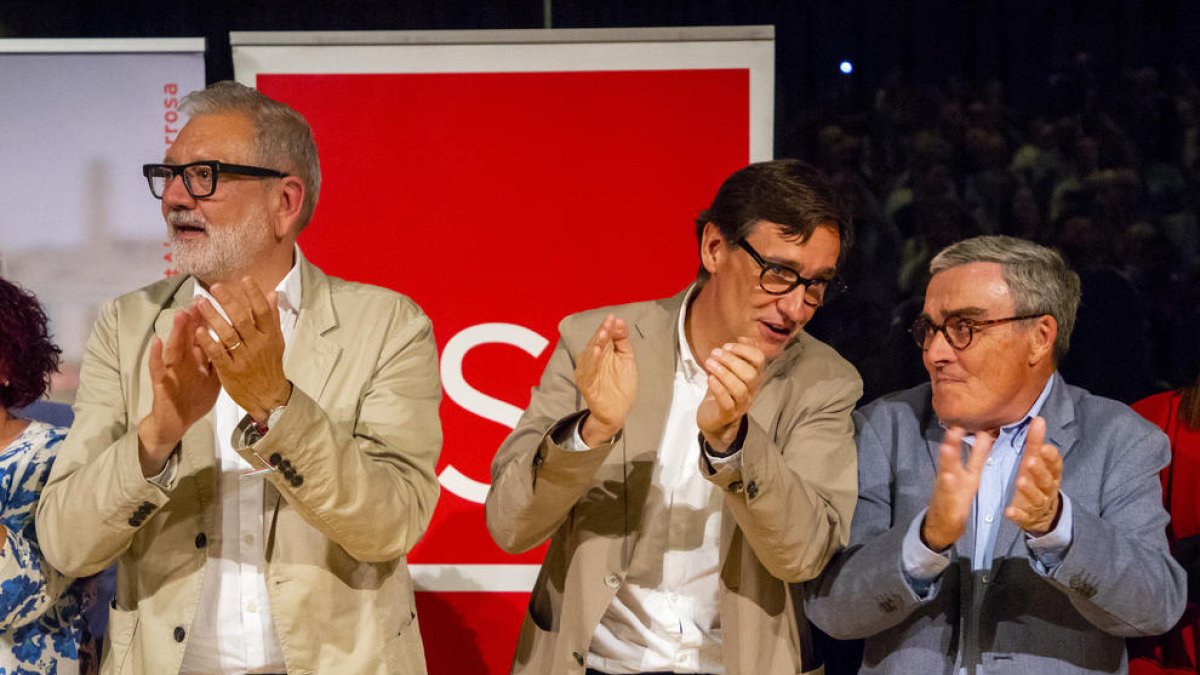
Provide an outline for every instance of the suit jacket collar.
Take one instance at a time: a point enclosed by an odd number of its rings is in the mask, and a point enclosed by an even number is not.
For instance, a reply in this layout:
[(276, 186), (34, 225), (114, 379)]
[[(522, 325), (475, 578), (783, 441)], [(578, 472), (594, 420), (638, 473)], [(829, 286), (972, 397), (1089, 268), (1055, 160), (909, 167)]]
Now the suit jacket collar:
[(319, 269), (310, 263), (297, 248), (298, 261), (301, 274), (302, 302), (295, 330), (285, 352), (284, 364), (285, 372), (295, 387), (299, 388), (314, 400), (319, 400), (341, 351), (340, 347), (325, 336), (340, 326), (334, 305), (329, 278)]
[(656, 453), (666, 414), (672, 402), (674, 374), (679, 346), (676, 327), (689, 289), (685, 289), (675, 296), (652, 303), (647, 311), (632, 325), (631, 338), (638, 365), (638, 392), (625, 427), (626, 447), (637, 449), (644, 453)]

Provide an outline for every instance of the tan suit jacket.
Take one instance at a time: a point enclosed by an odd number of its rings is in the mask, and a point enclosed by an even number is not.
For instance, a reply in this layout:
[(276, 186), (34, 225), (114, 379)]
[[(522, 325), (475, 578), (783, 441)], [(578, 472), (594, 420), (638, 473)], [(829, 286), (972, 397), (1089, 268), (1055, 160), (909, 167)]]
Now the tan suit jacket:
[[(439, 490), (434, 468), (442, 444), (438, 415), (440, 385), (430, 321), (411, 300), (386, 290), (329, 277), (301, 258), (302, 306), (285, 357), (285, 371), (295, 388), (284, 414), (264, 438), (238, 452), (255, 468), (264, 464), (252, 454), (292, 464), (293, 478), (274, 471), (265, 478), (263, 500), (266, 582), (288, 673), (425, 673), (425, 665), (405, 556), (428, 525)], [(84, 359), (75, 409), (76, 419), (42, 495), (37, 517), (38, 537), (49, 563), (71, 576), (87, 576), (117, 562), (118, 580), (103, 657), (103, 673), (178, 673), (199, 600), (208, 539), (216, 534), (214, 506), (216, 475), (212, 426), (207, 419), (193, 425), (182, 440), (175, 483), (165, 491), (144, 479), (139, 468), (136, 426), (152, 405), (147, 356), (152, 336), (167, 339), (174, 315), (192, 302), (194, 280), (174, 277), (111, 301), (102, 308)]]
[[(595, 310), (567, 317), (560, 325), (560, 339), (526, 412), (495, 458), (486, 509), (488, 528), (501, 547), (513, 553), (528, 550), (551, 538), (551, 544), (534, 588), (513, 664), (513, 672), (534, 674), (583, 673), (592, 636), (623, 580), (642, 528), (641, 519), (671, 398), (678, 344), (676, 327), (684, 293), (669, 299)], [(726, 673), (752, 675), (796, 674), (812, 667), (809, 641), (799, 593), (785, 582), (803, 582), (818, 575), (832, 555), (846, 545), (856, 496), (856, 457), (850, 413), (862, 390), (857, 372), (828, 346), (802, 333), (767, 369), (760, 394), (751, 409), (739, 470), (728, 466), (711, 476), (701, 457), (700, 472), (724, 492), (721, 549), (721, 592), (719, 603)], [(573, 380), (576, 356), (609, 312), (628, 321), (639, 374), (638, 392), (623, 433), (613, 442), (581, 453), (563, 449), (551, 437), (559, 424), (572, 424), (585, 406)]]

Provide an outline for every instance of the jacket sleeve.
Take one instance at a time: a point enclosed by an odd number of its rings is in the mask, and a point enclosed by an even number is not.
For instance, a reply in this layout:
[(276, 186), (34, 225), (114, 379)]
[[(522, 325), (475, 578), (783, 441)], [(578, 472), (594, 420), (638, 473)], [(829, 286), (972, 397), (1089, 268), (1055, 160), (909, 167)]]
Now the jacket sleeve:
[[(824, 631), (836, 639), (859, 639), (871, 636), (900, 624), (921, 607), (935, 601), (946, 573), (934, 580), (924, 597), (915, 593), (902, 569), (902, 542), (913, 520), (913, 514), (899, 513), (894, 502), (898, 467), (893, 425), (884, 414), (872, 415), (872, 406), (854, 414), (858, 455), (858, 500), (852, 523), (849, 546), (835, 557), (818, 581), (805, 586), (805, 608), (807, 616)], [(922, 497), (912, 501), (923, 503), (928, 500)]]
[[(378, 300), (359, 308), (358, 322), (374, 322), (374, 326), (347, 324), (342, 330), (357, 331), (357, 335), (382, 331), (382, 340), (352, 340), (342, 350), (377, 348), (373, 356), (342, 354), (334, 368), (349, 367), (343, 361), (366, 361), (367, 368), (352, 367), (353, 373), (363, 372), (363, 380), (336, 374), (328, 386), (357, 391), (356, 397), (337, 392), (321, 400), (340, 410), (328, 410), (309, 393), (296, 386), (278, 423), (253, 444), (238, 451), (252, 465), (261, 465), (260, 457), (281, 467), (267, 476), (287, 502), (314, 527), (356, 559), (367, 563), (393, 560), (406, 554), (417, 542), (430, 522), (440, 489), (435, 469), (443, 441), (438, 412), (441, 394), (436, 346), (429, 318), (408, 299), (387, 294), (388, 307)], [(355, 405), (350, 423), (345, 422), (347, 404)]]
[[(1113, 444), (1100, 476), (1093, 478), (1100, 490), (1098, 511), (1087, 507), (1086, 500), (1073, 498), (1065, 485), (1062, 491), (1072, 498), (1073, 524), (1072, 541), (1063, 559), (1045, 578), (1052, 586), (1063, 592), (1084, 618), (1104, 632), (1123, 637), (1154, 635), (1168, 631), (1180, 617), (1186, 605), (1186, 574), (1170, 553), (1165, 531), (1170, 517), (1163, 507), (1159, 473), (1171, 459), (1167, 437), (1159, 431), (1138, 425), (1138, 433), (1119, 431), (1106, 438), (1094, 438), (1092, 442)], [(1072, 452), (1089, 452), (1087, 447), (1077, 447)]]
[(773, 576), (788, 582), (803, 582), (818, 576), (833, 555), (847, 544), (857, 491), (856, 460), (851, 413), (863, 390), (859, 374), (841, 360), (823, 359), (791, 373), (780, 406), (778, 429), (774, 436), (766, 429), (767, 420), (757, 420), (754, 407), (749, 415), (739, 461), (723, 465), (712, 473), (701, 456), (701, 474), (724, 491), (724, 501), (760, 562)]
[(48, 563), (69, 576), (82, 577), (101, 572), (128, 548), (141, 524), (170, 499), (168, 493), (143, 478), (139, 464), (136, 425), (130, 422), (125, 388), (131, 385), (126, 377), (138, 378), (136, 367), (123, 374), (118, 341), (119, 310), (116, 300), (102, 306), (84, 355), (74, 409), (75, 419), (65, 442), (61, 446), (39, 503), (36, 521), (38, 539)]
[(574, 381), (575, 349), (567, 343), (571, 316), (560, 323), (560, 337), (538, 386), (533, 389), (530, 403), (514, 430), (499, 448), (492, 464), (492, 482), (485, 504), (487, 526), (493, 538), (502, 549), (510, 553), (524, 552), (546, 541), (564, 521), (571, 510), (589, 488), (595, 472), (613, 448), (613, 441), (584, 451), (567, 450), (554, 442), (554, 431), (574, 424), (584, 410), (584, 403)]

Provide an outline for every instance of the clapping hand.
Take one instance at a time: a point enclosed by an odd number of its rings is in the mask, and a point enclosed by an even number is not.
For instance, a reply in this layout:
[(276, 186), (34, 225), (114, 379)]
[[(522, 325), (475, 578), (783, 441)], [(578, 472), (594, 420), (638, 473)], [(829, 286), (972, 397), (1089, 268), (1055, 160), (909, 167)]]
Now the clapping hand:
[(638, 376), (635, 356), (629, 338), (628, 328), (624, 320), (608, 315), (578, 356), (575, 372), (575, 381), (588, 408), (588, 414), (580, 431), (581, 437), (590, 448), (613, 437), (622, 429), (636, 394)]

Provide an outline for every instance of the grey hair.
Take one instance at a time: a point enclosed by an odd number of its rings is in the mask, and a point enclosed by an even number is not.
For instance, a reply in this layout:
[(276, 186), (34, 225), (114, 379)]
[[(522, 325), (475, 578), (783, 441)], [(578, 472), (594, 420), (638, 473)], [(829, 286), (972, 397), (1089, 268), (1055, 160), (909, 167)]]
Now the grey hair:
[(255, 130), (254, 148), (259, 164), (299, 177), (304, 182), (305, 192), (298, 223), (298, 230), (302, 230), (310, 221), (319, 195), (321, 176), (318, 152), (311, 128), (303, 116), (289, 106), (271, 99), (255, 89), (234, 81), (221, 81), (186, 95), (181, 102), (181, 110), (192, 118), (218, 114), (242, 114), (250, 120)]
[(1081, 296), (1081, 286), (1078, 274), (1071, 270), (1057, 251), (1030, 241), (1007, 236), (979, 236), (955, 243), (943, 249), (930, 262), (929, 270), (931, 275), (959, 266), (980, 262), (1001, 264), (1003, 278), (1008, 287), (1014, 303), (1014, 310), (1018, 315), (1035, 314), (1049, 314), (1056, 320), (1058, 329), (1053, 350), (1055, 363), (1059, 363), (1066, 356)]

